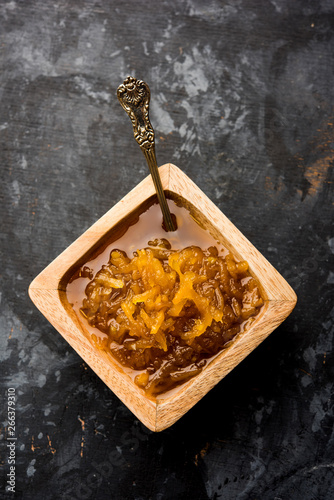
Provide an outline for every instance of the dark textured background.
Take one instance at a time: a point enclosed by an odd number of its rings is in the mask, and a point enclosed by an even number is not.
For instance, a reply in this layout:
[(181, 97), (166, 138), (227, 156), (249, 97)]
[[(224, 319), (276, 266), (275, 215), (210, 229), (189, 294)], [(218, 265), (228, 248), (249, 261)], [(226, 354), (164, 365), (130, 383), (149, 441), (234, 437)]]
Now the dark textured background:
[[(334, 498), (333, 376), (334, 272), (333, 188), (334, 6), (332, 0), (212, 0), (160, 1), (66, 0), (0, 1), (0, 30), (1, 288), (1, 399), (5, 404), (7, 387), (17, 388), (16, 498), (30, 499), (79, 499), (154, 500), (174, 499), (329, 500)], [(260, 250), (297, 291), (298, 305), (290, 317), (257, 349), (174, 426), (158, 434), (147, 431), (58, 334), (33, 305), (26, 294), (30, 281), (57, 255), (149, 173), (143, 156), (133, 138), (131, 123), (116, 99), (116, 88), (129, 73), (148, 82), (152, 95), (150, 117), (156, 132), (158, 164), (171, 162), (180, 167)], [(6, 444), (6, 405), (1, 420), (1, 478), (8, 472)]]

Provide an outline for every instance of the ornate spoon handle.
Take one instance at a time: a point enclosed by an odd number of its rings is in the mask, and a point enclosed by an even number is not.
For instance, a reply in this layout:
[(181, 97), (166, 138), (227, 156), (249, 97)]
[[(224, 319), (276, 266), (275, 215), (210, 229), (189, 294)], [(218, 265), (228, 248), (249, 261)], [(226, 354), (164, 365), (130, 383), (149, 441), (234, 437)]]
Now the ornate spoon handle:
[(134, 136), (142, 151), (147, 161), (157, 194), (159, 203), (162, 211), (166, 231), (175, 231), (176, 227), (176, 223), (173, 219), (168, 206), (163, 189), (158, 169), (155, 152), (154, 130), (149, 120), (149, 111), (150, 91), (148, 86), (145, 82), (129, 76), (124, 81), (117, 89), (117, 96), (121, 105), (131, 119), (134, 131)]

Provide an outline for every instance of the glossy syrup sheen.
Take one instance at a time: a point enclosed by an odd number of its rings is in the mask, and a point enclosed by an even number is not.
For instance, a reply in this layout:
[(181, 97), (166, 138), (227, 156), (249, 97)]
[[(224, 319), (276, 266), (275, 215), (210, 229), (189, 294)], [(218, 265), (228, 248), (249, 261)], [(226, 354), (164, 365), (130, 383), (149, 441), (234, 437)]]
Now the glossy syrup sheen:
[[(160, 208), (157, 204), (153, 205), (118, 239), (112, 242), (96, 257), (86, 262), (67, 286), (67, 297), (84, 328), (89, 331), (96, 347), (111, 353), (147, 395), (155, 397), (174, 389), (200, 372), (210, 359), (228, 345), (237, 333), (241, 331), (254, 319), (263, 303), (256, 282), (247, 272), (247, 262), (238, 263), (230, 253), (193, 219), (187, 210), (168, 199), (169, 206), (177, 221), (177, 231), (167, 233), (163, 228)], [(175, 258), (159, 257), (158, 267), (163, 264), (162, 280), (170, 277), (169, 272), (174, 272), (173, 288), (166, 292), (154, 275), (154, 262), (148, 263), (146, 271), (153, 273), (151, 280), (159, 291), (155, 298), (161, 305), (155, 310), (142, 299), (138, 304), (133, 295), (149, 293), (151, 286), (146, 284), (144, 275), (138, 280), (139, 268), (152, 250), (140, 250), (156, 246), (152, 242), (159, 239), (168, 241)], [(152, 326), (146, 322), (160, 315), (164, 314), (164, 322), (154, 338)], [(111, 256), (118, 255), (122, 264), (128, 263), (132, 271), (121, 274)], [(195, 286), (184, 278), (195, 275)], [(181, 310), (174, 303), (181, 294)], [(172, 305), (169, 309), (162, 305), (161, 298)], [(202, 330), (193, 335), (198, 323), (202, 325)], [(111, 276), (115, 287), (107, 284)], [(182, 272), (178, 262), (182, 262)], [(105, 274), (108, 281), (103, 281)], [(207, 322), (201, 321), (206, 316)]]
[[(171, 212), (176, 216), (177, 224), (177, 230), (173, 232), (167, 232), (163, 229), (162, 222), (162, 216), (160, 208), (157, 203), (153, 204), (150, 208), (140, 215), (138, 222), (130, 226), (127, 230), (121, 237), (114, 241), (93, 259), (86, 262), (82, 267), (89, 267), (94, 275), (102, 266), (108, 262), (111, 250), (115, 248), (122, 250), (131, 258), (136, 250), (147, 247), (149, 242), (157, 238), (163, 238), (168, 239), (173, 249), (180, 250), (185, 247), (194, 245), (203, 248), (207, 248), (211, 246), (216, 246), (221, 254), (226, 254), (227, 250), (193, 219), (189, 212), (186, 208), (178, 206), (173, 200), (167, 200)], [(82, 316), (79, 311), (85, 293), (85, 289), (90, 280), (89, 278), (81, 277), (70, 282), (67, 286), (66, 293), (69, 300), (81, 321)], [(99, 331), (95, 328), (90, 327), (90, 331), (99, 335)]]

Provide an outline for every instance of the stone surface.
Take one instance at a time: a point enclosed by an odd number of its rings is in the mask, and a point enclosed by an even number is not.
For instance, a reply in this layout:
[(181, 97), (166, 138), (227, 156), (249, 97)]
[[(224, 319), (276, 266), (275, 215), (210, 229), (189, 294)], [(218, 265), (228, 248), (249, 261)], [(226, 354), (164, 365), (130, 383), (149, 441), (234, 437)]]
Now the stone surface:
[[(333, 399), (333, 255), (334, 251), (333, 200), (334, 5), (330, 0), (314, 2), (280, 0), (182, 1), (43, 1), (1, 1), (0, 89), (1, 229), (1, 324), (0, 328), (1, 394), (2, 497), (9, 472), (7, 388), (16, 389), (16, 497), (26, 499), (128, 499), (132, 500), (195, 499), (328, 500), (334, 498)], [(73, 351), (30, 302), (27, 291), (30, 281), (57, 255), (149, 173), (143, 156), (133, 138), (131, 123), (116, 99), (116, 87), (130, 74), (146, 81), (151, 89), (151, 121), (156, 133), (158, 164), (173, 162), (189, 175), (286, 278), (298, 294), (298, 304), (292, 315), (253, 353), (173, 427), (157, 435), (146, 430)]]

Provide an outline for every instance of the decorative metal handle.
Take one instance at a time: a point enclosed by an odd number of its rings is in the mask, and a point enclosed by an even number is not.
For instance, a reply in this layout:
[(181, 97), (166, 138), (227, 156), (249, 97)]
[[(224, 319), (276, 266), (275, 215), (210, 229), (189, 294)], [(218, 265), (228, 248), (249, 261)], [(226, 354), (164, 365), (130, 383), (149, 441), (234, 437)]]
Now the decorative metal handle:
[(129, 76), (124, 81), (117, 89), (117, 96), (121, 105), (130, 117), (134, 131), (134, 136), (142, 151), (147, 161), (157, 194), (159, 203), (162, 211), (166, 231), (176, 231), (176, 222), (172, 217), (165, 197), (157, 164), (155, 152), (155, 148), (154, 131), (149, 119), (149, 111), (150, 91), (148, 86), (145, 82)]

